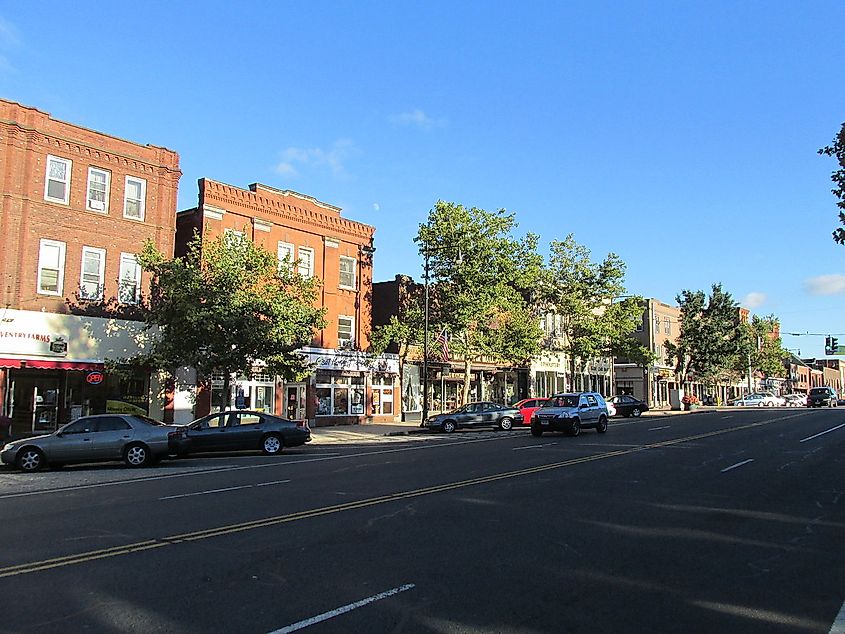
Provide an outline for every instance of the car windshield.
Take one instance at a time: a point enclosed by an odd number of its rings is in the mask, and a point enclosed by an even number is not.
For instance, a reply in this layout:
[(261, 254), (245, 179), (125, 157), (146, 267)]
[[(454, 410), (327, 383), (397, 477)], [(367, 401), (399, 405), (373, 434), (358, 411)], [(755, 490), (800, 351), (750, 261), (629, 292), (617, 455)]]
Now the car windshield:
[(826, 394), (828, 389), (824, 388), (813, 388), (810, 393), (816, 395), (822, 394)]
[(558, 407), (578, 407), (579, 398), (578, 395), (567, 394), (565, 395), (557, 395), (552, 397), (542, 405), (543, 408)]

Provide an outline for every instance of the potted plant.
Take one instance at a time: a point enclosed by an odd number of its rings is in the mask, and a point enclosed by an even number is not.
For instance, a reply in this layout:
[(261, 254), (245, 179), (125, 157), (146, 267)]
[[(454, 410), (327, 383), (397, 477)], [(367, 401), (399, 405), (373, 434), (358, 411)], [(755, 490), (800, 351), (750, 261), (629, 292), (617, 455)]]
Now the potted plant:
[(684, 406), (684, 410), (688, 411), (696, 409), (700, 401), (696, 395), (691, 393), (688, 393), (683, 396), (681, 400)]

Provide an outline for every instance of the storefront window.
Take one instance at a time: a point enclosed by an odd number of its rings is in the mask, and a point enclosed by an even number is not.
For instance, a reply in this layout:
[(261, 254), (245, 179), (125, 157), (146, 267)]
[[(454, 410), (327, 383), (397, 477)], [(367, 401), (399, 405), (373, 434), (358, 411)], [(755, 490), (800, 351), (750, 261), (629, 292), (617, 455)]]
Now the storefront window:
[(359, 374), (354, 376), (344, 375), (340, 372), (328, 371), (318, 371), (316, 377), (317, 415), (356, 415), (364, 413), (364, 382), (363, 375)]

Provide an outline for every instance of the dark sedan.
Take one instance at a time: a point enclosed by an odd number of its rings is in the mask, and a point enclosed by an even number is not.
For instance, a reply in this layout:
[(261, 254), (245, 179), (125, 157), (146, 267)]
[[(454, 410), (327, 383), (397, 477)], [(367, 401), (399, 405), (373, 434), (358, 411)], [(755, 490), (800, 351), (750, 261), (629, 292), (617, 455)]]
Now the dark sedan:
[(617, 415), (627, 417), (631, 416), (638, 417), (644, 412), (649, 409), (648, 404), (644, 401), (635, 398), (629, 395), (618, 395), (608, 399), (614, 405)]
[(476, 402), (467, 404), (451, 412), (435, 415), (422, 422), (420, 426), (422, 427), (451, 433), (460, 428), (479, 427), (494, 427), (504, 430), (511, 430), (514, 424), (522, 425), (523, 417), (518, 409), (491, 402)]
[(179, 433), (172, 437), (170, 445), (171, 452), (179, 456), (202, 452), (221, 452), (243, 450), (260, 450), (267, 455), (276, 455), (282, 452), (283, 448), (300, 446), (311, 440), (310, 429), (305, 421), (292, 421), (261, 412), (244, 410), (213, 413), (182, 427)]

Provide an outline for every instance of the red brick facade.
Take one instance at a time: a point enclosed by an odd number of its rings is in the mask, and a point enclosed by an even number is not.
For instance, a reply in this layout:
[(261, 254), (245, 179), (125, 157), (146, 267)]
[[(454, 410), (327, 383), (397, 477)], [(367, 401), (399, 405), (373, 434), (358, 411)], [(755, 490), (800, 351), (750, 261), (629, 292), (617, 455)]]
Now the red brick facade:
[[(375, 231), (373, 227), (340, 217), (340, 209), (296, 192), (279, 190), (260, 184), (253, 184), (246, 190), (207, 179), (199, 179), (199, 208), (180, 212), (177, 223), (177, 254), (182, 254), (195, 230), (212, 237), (228, 230), (241, 232), (272, 253), (279, 253), (280, 244), (293, 246), (296, 260), (302, 248), (313, 252), (313, 275), (322, 281), (318, 305), (326, 308), (327, 327), (316, 333), (312, 345), (324, 348), (338, 348), (338, 316), (353, 318), (352, 347), (359, 350), (368, 349), (371, 324), (372, 262), (369, 253)], [(342, 286), (340, 282), (341, 257), (354, 264), (354, 286)]]
[[(79, 287), (83, 246), (105, 249), (105, 297), (116, 295), (121, 253), (137, 253), (145, 239), (152, 239), (164, 254), (172, 253), (174, 243), (177, 187), (180, 176), (178, 153), (165, 148), (134, 143), (54, 119), (48, 113), (0, 99), (0, 164), (2, 168), (2, 211), (0, 217), (3, 247), (0, 251), (0, 278), (3, 305), (24, 310), (46, 310), (50, 312), (67, 312), (64, 299), (72, 297)], [(37, 293), (39, 246), (41, 238), (65, 243), (63, 282), (60, 295), (53, 296)], [(45, 199), (48, 155), (69, 163), (69, 195), (67, 204)], [(104, 211), (87, 209), (88, 175), (92, 167), (107, 173), (109, 182)], [(145, 187), (143, 221), (124, 217), (124, 196), (127, 176)]]

